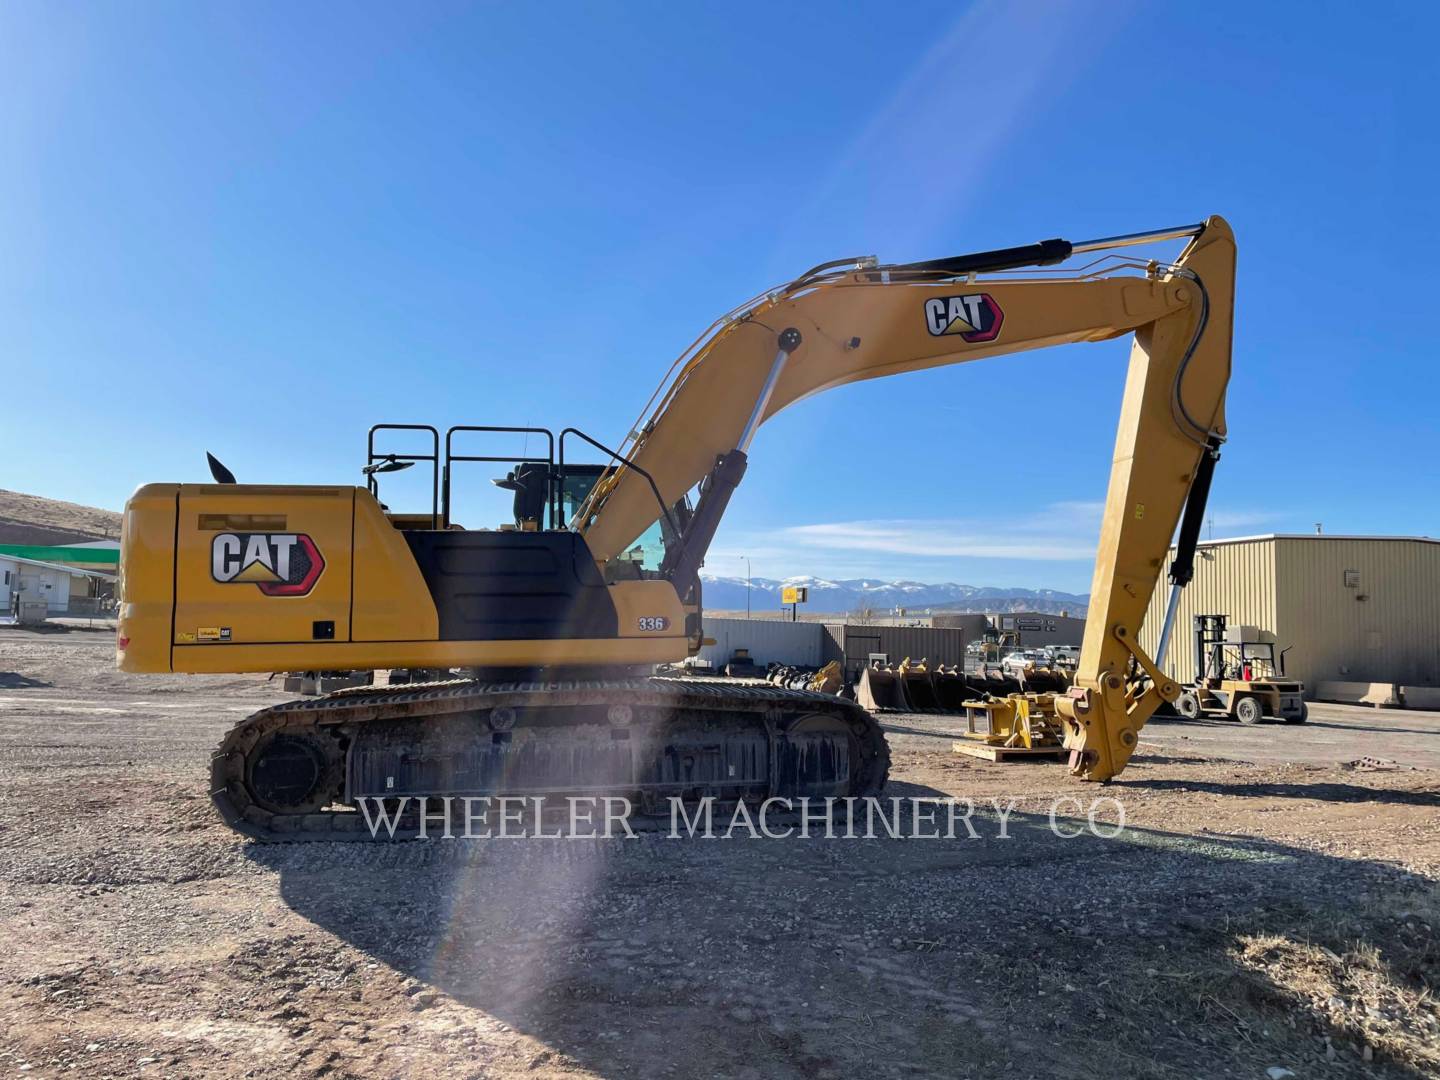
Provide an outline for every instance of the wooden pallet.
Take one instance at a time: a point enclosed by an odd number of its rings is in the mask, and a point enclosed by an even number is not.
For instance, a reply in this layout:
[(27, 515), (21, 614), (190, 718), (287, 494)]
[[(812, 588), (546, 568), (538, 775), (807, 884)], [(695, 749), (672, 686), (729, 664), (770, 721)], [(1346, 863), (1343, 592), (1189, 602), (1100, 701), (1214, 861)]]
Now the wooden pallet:
[(1063, 746), (1027, 748), (1021, 747), (1007, 747), (966, 740), (957, 740), (952, 742), (952, 751), (995, 762), (1001, 762), (1017, 760), (1054, 760), (1068, 757), (1068, 752)]

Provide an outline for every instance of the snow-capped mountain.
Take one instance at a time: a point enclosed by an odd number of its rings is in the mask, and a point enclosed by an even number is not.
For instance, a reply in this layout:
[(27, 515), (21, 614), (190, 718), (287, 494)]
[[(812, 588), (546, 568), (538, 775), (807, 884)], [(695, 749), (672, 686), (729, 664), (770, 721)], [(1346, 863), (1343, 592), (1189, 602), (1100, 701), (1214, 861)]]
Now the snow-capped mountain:
[[(750, 604), (752, 611), (771, 610), (781, 607), (781, 589), (785, 586), (802, 586), (809, 589), (807, 613), (842, 613), (867, 608), (884, 613), (901, 606), (911, 613), (940, 610), (954, 612), (977, 611), (1028, 611), (1083, 614), (1089, 597), (1050, 589), (981, 587), (952, 583), (931, 584), (909, 581), (888, 582), (875, 579), (829, 580), (807, 576), (782, 579), (754, 578), (750, 580)], [(746, 609), (746, 578), (702, 573), (703, 603), (710, 611)]]

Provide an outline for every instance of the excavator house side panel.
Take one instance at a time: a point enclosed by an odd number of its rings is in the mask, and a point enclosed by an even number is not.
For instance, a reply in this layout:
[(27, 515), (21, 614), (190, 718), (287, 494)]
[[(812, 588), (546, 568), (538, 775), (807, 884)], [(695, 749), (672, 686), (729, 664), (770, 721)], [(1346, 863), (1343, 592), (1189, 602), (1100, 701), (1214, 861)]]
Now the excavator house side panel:
[(180, 487), (175, 545), (176, 591), (174, 645), (220, 649), (243, 644), (350, 640), (353, 489), (348, 487), (187, 485)]

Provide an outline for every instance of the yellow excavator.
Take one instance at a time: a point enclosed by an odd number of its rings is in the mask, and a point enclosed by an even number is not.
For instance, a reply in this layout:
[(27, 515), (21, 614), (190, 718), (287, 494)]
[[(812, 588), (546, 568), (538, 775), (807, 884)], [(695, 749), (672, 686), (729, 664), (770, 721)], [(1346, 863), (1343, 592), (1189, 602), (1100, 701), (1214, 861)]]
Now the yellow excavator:
[[(398, 686), (356, 688), (260, 710), (229, 731), (212, 761), (212, 799), (231, 826), (256, 839), (341, 839), (368, 835), (358, 804), (413, 796), (622, 796), (656, 814), (673, 799), (737, 802), (876, 795), (886, 782), (890, 754), (872, 715), (839, 697), (761, 684), (659, 677), (643, 673), (698, 652), (704, 640), (700, 568), (761, 424), (798, 399), (848, 383), (1050, 346), (1134, 335), (1079, 667), (1070, 691), (1056, 702), (1075, 776), (1103, 781), (1125, 768), (1143, 724), (1181, 689), (1161, 672), (1180, 588), (1186, 585), (1224, 426), (1223, 404), (1230, 371), (1235, 247), (1228, 223), (1214, 216), (1200, 224), (1076, 243), (1059, 240), (916, 263), (884, 264), (871, 256), (824, 263), (719, 318), (674, 363), (627, 438), (613, 449), (576, 429), (454, 428), (383, 424), (371, 431), (365, 486), (243, 485), (211, 458), (213, 484), (166, 483), (141, 486), (126, 506), (122, 540), (118, 664), (126, 672), (431, 669), (465, 676)], [(514, 494), (514, 521), (495, 529), (462, 529), (451, 520), (455, 465), (504, 460), (515, 466), (496, 482)], [(377, 495), (386, 473), (420, 464), (431, 468), (429, 513), (391, 513)], [(1140, 649), (1136, 635), (1178, 523), (1180, 532), (1165, 623), (1155, 659)], [(458, 445), (475, 432), (526, 431), (549, 451), (512, 459), (461, 453)], [(423, 453), (386, 453), (376, 445), (398, 427), (424, 442)], [(1133, 246), (1184, 240), (1175, 262), (1132, 257)]]

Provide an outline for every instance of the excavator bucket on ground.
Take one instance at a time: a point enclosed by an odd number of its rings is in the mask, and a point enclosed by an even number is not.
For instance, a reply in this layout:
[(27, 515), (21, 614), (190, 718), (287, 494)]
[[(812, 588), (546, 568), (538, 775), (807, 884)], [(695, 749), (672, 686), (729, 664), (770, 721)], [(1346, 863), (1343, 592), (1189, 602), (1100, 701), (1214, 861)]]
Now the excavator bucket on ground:
[(1019, 680), (996, 669), (989, 669), (983, 673), (985, 692), (997, 697), (1002, 697), (1021, 692), (1022, 688)]
[(1050, 667), (1049, 671), (1053, 692), (1062, 693), (1069, 689), (1071, 682), (1071, 673), (1060, 667)]
[(1068, 686), (1068, 682), (1062, 674), (1048, 667), (1029, 665), (1018, 674), (1025, 693), (1051, 693), (1065, 690)]
[(906, 696), (913, 711), (934, 711), (940, 707), (934, 686), (932, 675), (924, 659), (917, 664), (911, 664), (907, 658), (900, 668), (900, 674)]
[(856, 687), (856, 701), (863, 708), (870, 711), (909, 711), (911, 706), (906, 694), (905, 683), (897, 670), (876, 664), (865, 668)]
[(975, 696), (975, 692), (971, 687), (964, 673), (955, 667), (945, 667), (941, 666), (933, 673), (933, 684), (936, 700), (940, 709), (950, 712), (957, 712), (962, 710), (964, 702)]

